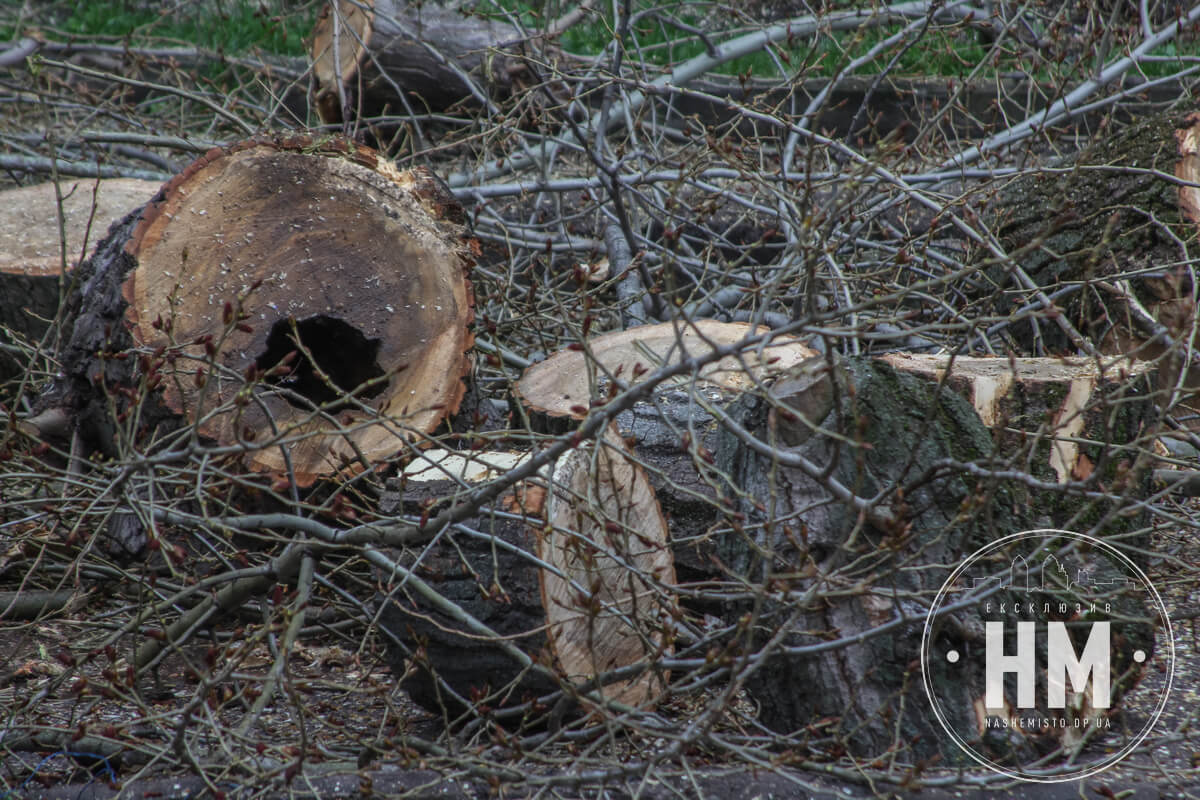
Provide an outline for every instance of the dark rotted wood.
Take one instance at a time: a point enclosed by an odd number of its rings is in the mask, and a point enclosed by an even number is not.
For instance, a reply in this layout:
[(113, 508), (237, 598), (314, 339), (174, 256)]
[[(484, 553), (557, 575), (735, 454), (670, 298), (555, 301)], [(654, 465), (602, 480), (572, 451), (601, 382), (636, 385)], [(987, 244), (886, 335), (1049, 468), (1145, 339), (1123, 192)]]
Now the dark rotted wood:
[[(1041, 513), (1055, 507), (1024, 484), (934, 464), (944, 460), (1002, 468), (1013, 464), (997, 458), (996, 437), (969, 401), (927, 374), (899, 370), (885, 362), (853, 358), (822, 376), (813, 372), (779, 380), (771, 391), (743, 394), (728, 413), (757, 438), (829, 470), (830, 477), (862, 499), (882, 496), (891, 519), (865, 516), (819, 481), (723, 431), (716, 453), (716, 467), (730, 477), (729, 495), (737, 497), (740, 515), (721, 536), (716, 549), (722, 563), (738, 576), (800, 599), (813, 589), (816, 597), (809, 605), (769, 602), (757, 624), (756, 646), (768, 640), (791, 614), (799, 613), (783, 640), (786, 646), (801, 647), (870, 631), (905, 612), (914, 618), (886, 632), (821, 653), (771, 656), (746, 684), (768, 726), (785, 733), (799, 730), (818, 720), (836, 720), (831, 729), (849, 749), (873, 756), (897, 746), (904, 761), (938, 756), (954, 764), (965, 758), (934, 718), (924, 692), (919, 665), (924, 605), (912, 598), (931, 597), (966, 555), (1003, 535), (1031, 528)], [(981, 735), (978, 702), (983, 688), (940, 673), (934, 676), (952, 725)], [(982, 630), (982, 611), (969, 608), (955, 615), (960, 637)], [(990, 742), (1001, 754), (1007, 749), (1028, 757), (1040, 745), (1018, 738)], [(1118, 506), (1137, 500), (1139, 485), (1129, 479)], [(1153, 404), (1126, 402), (1130, 414), (1147, 415)], [(1149, 624), (1140, 632), (1143, 646), (1152, 650), (1153, 632)], [(1113, 674), (1120, 674), (1132, 663), (1126, 650)], [(1090, 529), (1103, 537), (1110, 527), (1124, 531), (1124, 522)], [(1146, 613), (1136, 602), (1122, 605), (1124, 613)], [(1117, 461), (1108, 454), (1097, 453), (1100, 464)], [(1094, 472), (1091, 486), (1100, 486), (1100, 475)]]
[[(512, 704), (558, 689), (560, 681), (583, 684), (611, 670), (654, 659), (672, 648), (664, 623), (675, 607), (671, 589), (675, 581), (665, 522), (649, 484), (612, 427), (599, 445), (587, 444), (563, 456), (538, 479), (522, 482), (462, 527), (446, 531), (431, 547), (397, 553), (398, 561), (443, 596), (555, 674), (557, 680), (526, 671), (503, 648), (473, 632), (394, 576), (383, 576), (388, 588), (380, 616), (391, 663), (413, 700), (434, 712), (460, 712), (464, 703)], [(465, 493), (529, 458), (529, 453), (450, 453), (439, 451), (420, 455), (389, 487), (380, 508), (386, 513), (433, 514)], [(662, 673), (652, 667), (639, 675), (609, 682), (599, 689), (605, 696), (631, 705), (652, 706), (664, 685)]]
[[(100, 449), (111, 447), (113, 420), (108, 419), (106, 393), (119, 395), (145, 384), (155, 391), (141, 418), (148, 433), (161, 422), (199, 421), (199, 433), (221, 444), (263, 443), (279, 435), (288, 439), (292, 474), (302, 486), (364, 457), (368, 463), (392, 457), (406, 442), (405, 430), (430, 431), (458, 407), (470, 362), (472, 297), (466, 274), (472, 260), (460, 210), (438, 179), (426, 170), (402, 172), (370, 149), (334, 138), (294, 138), (250, 141), (211, 151), (166, 185), (139, 216), (116, 226), (84, 265), (67, 313), (71, 332), (61, 355), (67, 377), (43, 403), (79, 410), (85, 445)], [(283, 473), (287, 465), (278, 447), (250, 447), (245, 460), (253, 470)], [(248, 383), (253, 384), (254, 402), (237, 399)], [(393, 420), (390, 425), (364, 424), (380, 416)], [(127, 358), (130, 348), (141, 348), (139, 358)], [(350, 392), (358, 402), (343, 402)]]

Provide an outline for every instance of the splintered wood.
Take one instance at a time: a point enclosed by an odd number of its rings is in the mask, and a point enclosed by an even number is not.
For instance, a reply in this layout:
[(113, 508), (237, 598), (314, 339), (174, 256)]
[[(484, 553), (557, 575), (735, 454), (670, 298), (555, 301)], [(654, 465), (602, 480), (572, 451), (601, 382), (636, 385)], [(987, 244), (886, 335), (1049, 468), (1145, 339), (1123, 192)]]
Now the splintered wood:
[(1126, 441), (1114, 441), (1109, 419), (1113, 403), (1153, 403), (1148, 378), (1153, 375), (1151, 364), (1119, 358), (1099, 363), (1090, 358), (986, 358), (919, 355), (900, 353), (880, 357), (897, 369), (943, 383), (970, 401), (986, 426), (1008, 432), (1002, 439), (1004, 452), (1015, 452), (1023, 445), (1040, 442), (1041, 469), (1049, 468), (1058, 483), (1088, 478), (1094, 463), (1080, 442), (1109, 443), (1121, 446), (1134, 445), (1144, 431), (1125, 432)]

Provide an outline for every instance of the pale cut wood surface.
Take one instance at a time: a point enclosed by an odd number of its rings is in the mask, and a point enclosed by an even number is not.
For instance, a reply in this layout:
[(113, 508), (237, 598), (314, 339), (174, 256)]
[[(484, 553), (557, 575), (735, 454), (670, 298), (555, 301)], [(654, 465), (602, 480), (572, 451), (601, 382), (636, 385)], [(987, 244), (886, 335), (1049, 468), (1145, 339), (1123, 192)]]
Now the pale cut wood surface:
[[(542, 594), (551, 630), (550, 643), (558, 665), (568, 678), (580, 682), (606, 672), (652, 659), (664, 645), (663, 633), (672, 601), (668, 589), (676, 580), (666, 521), (645, 472), (637, 465), (614, 425), (610, 425), (599, 443), (576, 449), (559, 460), (552, 474), (546, 512), (549, 527), (537, 533), (539, 556), (558, 569), (542, 571)], [(649, 670), (634, 678), (606, 685), (598, 690), (606, 697), (633, 706), (650, 706), (664, 687), (661, 674)], [(580, 588), (593, 590), (596, 603), (581, 603)]]
[[(53, 182), (0, 191), (0, 272), (30, 275), (54, 275), (61, 271), (63, 260), (58, 218), (58, 198)], [(105, 234), (112, 223), (145, 204), (162, 185), (157, 182), (123, 178), (94, 180), (74, 179), (60, 181), (62, 208), (66, 240), (66, 264), (71, 270)]]
[[(40, 340), (56, 317), (63, 292), (70, 282), (64, 279), (106, 234), (111, 224), (144, 205), (160, 187), (160, 183), (133, 179), (60, 180), (57, 193), (54, 183), (49, 182), (0, 191), (0, 329), (0, 341), (6, 341), (12, 333), (32, 343)], [(19, 361), (0, 354), (0, 376), (21, 373), (23, 366)], [(58, 223), (61, 194), (62, 230)]]
[[(676, 610), (674, 566), (666, 522), (648, 479), (613, 426), (607, 428), (600, 444), (587, 441), (503, 495), (462, 526), (479, 534), (450, 530), (431, 547), (396, 553), (398, 560), (516, 647), (552, 667), (561, 679), (583, 686), (605, 672), (651, 661), (672, 649), (664, 635)], [(558, 684), (522, 669), (502, 648), (479, 637), (402, 585), (384, 593), (380, 623), (401, 646), (389, 648), (389, 659), (413, 701), (437, 713), (447, 701), (438, 680), (466, 699), (490, 693), (489, 704), (556, 690)], [(431, 514), (530, 458), (529, 451), (451, 451), (432, 449), (417, 453), (399, 477), (389, 481), (379, 507), (383, 513)], [(648, 708), (654, 705), (663, 688), (663, 674), (650, 671), (594, 689), (606, 699)], [(409, 652), (419, 651), (424, 659), (411, 671)]]
[[(528, 409), (553, 417), (583, 418), (593, 398), (601, 398), (613, 380), (629, 385), (635, 384), (650, 372), (690, 357), (701, 357), (720, 347), (736, 343), (750, 336), (766, 332), (765, 328), (754, 329), (747, 323), (702, 320), (692, 323), (665, 323), (637, 327), (596, 336), (587, 343), (587, 351), (564, 350), (529, 368), (517, 384), (516, 394)], [(793, 337), (777, 336), (760, 350), (754, 347), (738, 357), (728, 356), (703, 367), (697, 376), (705, 383), (725, 389), (743, 391), (818, 354)], [(671, 380), (671, 384), (686, 383), (692, 376), (687, 375)]]
[(1085, 358), (996, 358), (956, 357), (898, 353), (880, 357), (883, 361), (900, 370), (945, 383), (971, 403), (985, 425), (1018, 427), (1028, 434), (1042, 433), (1054, 439), (1048, 454), (1048, 464), (1059, 483), (1087, 477), (1091, 466), (1083, 460), (1078, 440), (1082, 438), (1103, 441), (1107, 433), (1106, 397), (1128, 380), (1153, 372), (1153, 364), (1117, 357), (1100, 362)]

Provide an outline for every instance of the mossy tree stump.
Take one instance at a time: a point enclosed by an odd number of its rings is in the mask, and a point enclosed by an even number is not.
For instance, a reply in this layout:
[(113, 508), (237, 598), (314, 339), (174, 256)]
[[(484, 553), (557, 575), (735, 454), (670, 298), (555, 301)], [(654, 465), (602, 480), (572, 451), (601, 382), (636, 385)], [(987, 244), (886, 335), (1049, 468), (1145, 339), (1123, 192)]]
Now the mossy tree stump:
[[(957, 361), (952, 370), (945, 361), (894, 357), (808, 365), (777, 380), (770, 390), (744, 394), (727, 413), (747, 434), (725, 427), (715, 459), (740, 510), (717, 545), (719, 559), (734, 575), (763, 587), (767, 601), (746, 646), (759, 647), (785, 626), (779, 649), (746, 682), (767, 726), (788, 734), (811, 727), (813, 735), (833, 735), (840, 746), (868, 756), (899, 748), (905, 761), (937, 756), (955, 763), (965, 756), (947, 737), (928, 706), (920, 666), (921, 640), (929, 601), (963, 558), (990, 541), (1037, 526), (1042, 519), (1080, 521), (1077, 508), (1100, 496), (1105, 512), (1089, 518), (1092, 535), (1126, 534), (1130, 524), (1112, 511), (1130, 507), (1143, 487), (1131, 462), (1155, 412), (1144, 367), (1116, 368), (1108, 377), (1081, 364)], [(978, 710), (983, 686), (948, 673), (933, 676), (955, 726), (985, 736)], [(1127, 648), (1120, 651), (1114, 674), (1124, 675), (1116, 696), (1135, 684), (1142, 672)], [(968, 638), (983, 629), (983, 610), (969, 607), (956, 614), (958, 632)], [(1042, 752), (1045, 744), (1017, 737), (989, 743), (1002, 754)], [(1145, 604), (1121, 599), (1121, 613), (1147, 617)], [(1143, 648), (1154, 649), (1150, 623), (1137, 630)], [(995, 385), (1008, 366), (1014, 379), (1005, 390)], [(1061, 450), (1067, 443), (1078, 447), (1074, 462)], [(1087, 476), (1081, 472), (1085, 458), (1095, 465)], [(1065, 479), (1059, 494), (1055, 464)]]

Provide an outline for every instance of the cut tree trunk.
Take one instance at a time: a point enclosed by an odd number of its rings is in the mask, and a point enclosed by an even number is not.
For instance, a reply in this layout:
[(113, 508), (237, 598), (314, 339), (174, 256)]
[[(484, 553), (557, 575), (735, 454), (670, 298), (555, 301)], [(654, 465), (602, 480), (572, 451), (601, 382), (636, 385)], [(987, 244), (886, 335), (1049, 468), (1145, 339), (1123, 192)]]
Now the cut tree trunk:
[[(57, 191), (53, 182), (0, 191), (0, 343), (13, 341), (13, 335), (28, 342), (36, 342), (44, 335), (57, 314), (61, 298), (67, 286), (62, 279), (77, 267), (88, 251), (105, 233), (112, 223), (144, 205), (160, 187), (159, 183), (130, 179), (72, 180), (60, 182)], [(18, 360), (0, 352), (0, 376), (14, 373)]]
[[(906, 762), (937, 756), (956, 764), (966, 757), (933, 717), (919, 668), (927, 602), (966, 555), (1004, 535), (1037, 527), (1043, 515), (1103, 538), (1138, 526), (1111, 514), (1132, 507), (1144, 491), (1134, 455), (1155, 414), (1147, 376), (1096, 381), (1089, 397), (1080, 387), (1093, 383), (1080, 364), (1055, 368), (1051, 361), (1019, 366), (1013, 392), (996, 392), (995, 369), (964, 362), (944, 385), (928, 364), (852, 359), (834, 369), (779, 380), (770, 391), (743, 395), (728, 414), (760, 442), (778, 445), (776, 452), (756, 449), (726, 428), (717, 447), (716, 465), (727, 477), (740, 514), (721, 535), (716, 550), (729, 570), (791, 600), (766, 604), (753, 645), (762, 644), (786, 623), (783, 651), (768, 658), (745, 685), (760, 707), (763, 723), (780, 732), (794, 732), (823, 719), (822, 732), (863, 757), (897, 748)], [(951, 725), (982, 739), (997, 758), (1041, 752), (1045, 743), (1069, 744), (1078, 731), (1063, 728), (1043, 739), (989, 736), (979, 712), (983, 689), (982, 673), (935, 669), (931, 677)], [(1101, 500), (1034, 488), (1011, 474), (1037, 472), (1030, 462), (1043, 460), (1052, 487), (1057, 468), (1081, 474), (1082, 451), (1071, 466), (1065, 453), (1051, 454), (1071, 434), (1094, 466), (1081, 488), (1112, 493)], [(959, 643), (980, 650), (975, 637), (988, 617), (982, 604), (955, 613)], [(1117, 698), (1143, 674), (1129, 647), (1113, 647)], [(1154, 620), (1147, 598), (1109, 597), (1121, 613)], [(1113, 628), (1114, 636), (1132, 636), (1147, 653), (1153, 650), (1153, 625)], [(833, 639), (845, 640), (844, 647), (803, 652)], [(873, 497), (884, 501), (871, 510), (860, 503)], [(1012, 428), (1024, 420), (1036, 426), (1031, 432)], [(816, 468), (816, 474), (799, 466), (801, 457)], [(1144, 535), (1125, 543), (1145, 547)], [(996, 426), (989, 431), (979, 410)]]
[[(647, 478), (631, 459), (615, 428), (609, 427), (599, 447), (590, 443), (567, 453), (537, 479), (521, 483), (473, 519), (444, 533), (430, 549), (399, 553), (397, 559), (436, 592), (504, 639), (490, 642), (401, 578), (383, 576), (390, 588), (380, 618), (393, 668), (414, 701), (431, 710), (457, 714), (466, 704), (513, 705), (557, 690), (560, 680), (583, 686), (602, 676), (597, 692), (607, 699), (635, 706), (652, 707), (668, 677), (653, 665), (656, 657), (672, 652), (668, 626), (675, 607), (671, 589), (675, 580), (665, 523)], [(531, 457), (528, 453), (453, 453), (434, 451), (423, 454), (392, 481), (380, 507), (386, 513), (430, 514)], [(514, 646), (537, 663), (549, 667), (557, 679), (525, 669), (502, 645)], [(643, 672), (604, 682), (605, 673), (645, 663)]]
[[(647, 467), (651, 481), (670, 522), (677, 569), (683, 581), (703, 580), (713, 573), (710, 531), (722, 518), (718, 497), (722, 480), (710, 463), (719, 426), (706, 405), (727, 406), (741, 393), (818, 355), (794, 337), (774, 336), (761, 352), (752, 347), (742, 355), (745, 365), (731, 355), (700, 368), (693, 393), (690, 373), (663, 382), (651, 397), (616, 418), (622, 433), (632, 439), (638, 459)], [(527, 415), (530, 427), (537, 432), (560, 434), (575, 427), (591, 407), (614, 395), (621, 387), (636, 384), (654, 370), (679, 364), (686, 358), (702, 358), (718, 347), (732, 346), (752, 335), (767, 333), (765, 328), (754, 329), (748, 324), (703, 320), (686, 324), (663, 323), (603, 334), (588, 341), (586, 350), (564, 350), (529, 368), (515, 387), (514, 396), (518, 413)]]
[(1150, 445), (1157, 429), (1152, 396), (1155, 374), (1151, 363), (1117, 356), (1098, 365), (1094, 360), (1079, 358), (988, 358), (935, 356), (898, 353), (879, 357), (894, 368), (932, 382), (945, 382), (947, 387), (972, 403), (982, 422), (994, 431), (998, 453), (1007, 458), (1021, 458), (1016, 464), (1039, 480), (1062, 484), (1089, 479), (1098, 468), (1111, 479), (1118, 468), (1128, 469)]
[[(739, 385), (664, 386), (616, 420), (653, 480), (668, 517), (679, 577), (687, 584), (731, 587), (734, 595), (755, 584), (774, 598), (783, 589), (810, 604), (768, 603), (749, 646), (759, 647), (785, 624), (784, 647), (799, 648), (837, 638), (850, 640), (845, 646), (817, 653), (787, 652), (769, 657), (745, 685), (760, 706), (763, 723), (782, 732), (798, 731), (817, 721), (858, 754), (879, 754), (894, 744), (901, 729), (905, 761), (937, 755), (958, 762), (963, 756), (931, 713), (918, 669), (924, 606), (965, 555), (1003, 534), (1041, 526), (1066, 526), (1098, 536), (1130, 533), (1144, 522), (1131, 508), (1145, 493), (1145, 454), (1157, 430), (1152, 373), (1147, 364), (1118, 360), (1100, 366), (1082, 359), (987, 359), (900, 355), (834, 365), (809, 351), (776, 362), (787, 367), (758, 381), (742, 373)], [(584, 352), (567, 351), (529, 369), (516, 390), (533, 423), (559, 431), (609, 393), (604, 378), (589, 378)], [(634, 377), (634, 363), (655, 369), (661, 361), (622, 346), (642, 332), (637, 328), (591, 341), (595, 372)], [(981, 686), (944, 677), (955, 723), (965, 730), (976, 723)], [(692, 613), (717, 615), (732, 629), (752, 607), (749, 603), (685, 600)], [(858, 641), (855, 637), (894, 620), (898, 609), (913, 616), (909, 622)], [(718, 419), (724, 412), (763, 445), (757, 450)], [(1028, 753), (1032, 743), (1004, 739), (988, 746)], [(981, 628), (980, 619), (965, 612), (957, 617), (966, 631)], [(885, 502), (869, 514), (861, 503), (878, 495)], [(799, 468), (797, 457), (816, 467), (817, 478)], [(832, 485), (818, 477), (828, 467)], [(1030, 476), (1033, 487), (1013, 475)]]
[(408, 4), (394, 0), (340, 0), (326, 5), (310, 39), (309, 50), (316, 86), (315, 104), (322, 120), (330, 125), (351, 118), (404, 113), (409, 106), (419, 111), (444, 109), (456, 103), (473, 98), (472, 83), (483, 93), (512, 91), (515, 77), (527, 69), (518, 52), (524, 37), (517, 29), (502, 20), (465, 13), (460, 9), (435, 3)]
[[(289, 474), (302, 486), (354, 463), (364, 468), (394, 455), (412, 438), (434, 428), (459, 405), (470, 361), (472, 297), (466, 272), (471, 262), (460, 211), (441, 182), (427, 170), (400, 172), (373, 151), (338, 139), (296, 138), (247, 142), (208, 153), (166, 185), (140, 215), (114, 228), (80, 270), (80, 289), (70, 299), (71, 336), (61, 356), (66, 376), (43, 403), (73, 409), (86, 444), (109, 451), (115, 426), (125, 423), (130, 402), (152, 401), (138, 417), (144, 425), (130, 437), (148, 437), (160, 422), (195, 424), (198, 434), (221, 445), (241, 447), (252, 470)], [(119, 398), (119, 419), (110, 419), (105, 392)]]

